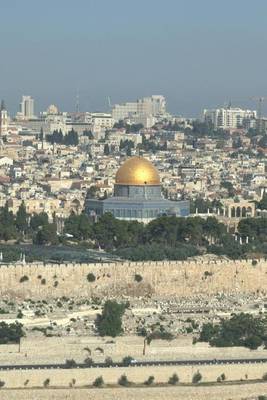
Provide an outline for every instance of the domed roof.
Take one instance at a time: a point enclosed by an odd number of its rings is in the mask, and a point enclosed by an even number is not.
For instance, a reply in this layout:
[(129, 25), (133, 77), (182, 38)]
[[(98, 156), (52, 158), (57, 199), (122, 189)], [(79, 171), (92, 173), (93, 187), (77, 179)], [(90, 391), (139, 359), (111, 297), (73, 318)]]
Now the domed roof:
[(116, 180), (116, 184), (127, 185), (160, 185), (160, 178), (157, 170), (150, 161), (146, 159), (141, 157), (136, 156), (130, 158), (121, 166), (117, 172), (115, 180)]

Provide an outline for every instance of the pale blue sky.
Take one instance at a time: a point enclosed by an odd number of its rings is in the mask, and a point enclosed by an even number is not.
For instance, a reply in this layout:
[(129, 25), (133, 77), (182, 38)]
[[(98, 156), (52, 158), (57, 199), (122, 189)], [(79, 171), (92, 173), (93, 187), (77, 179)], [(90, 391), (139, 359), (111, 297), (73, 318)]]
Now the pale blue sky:
[(54, 102), (63, 110), (74, 110), (76, 87), (80, 90), (81, 110), (96, 110), (107, 109), (106, 97), (110, 96), (114, 103), (131, 100), (152, 94), (164, 94), (167, 98), (169, 110), (175, 114), (198, 115), (204, 107), (216, 106), (232, 98), (237, 103), (252, 107), (254, 103), (248, 100), (250, 96), (267, 95), (266, 79), (267, 67), (267, 0), (56, 0), (0, 0), (0, 98), (5, 98), (9, 110), (16, 112), (21, 94), (30, 94), (35, 98), (39, 110)]

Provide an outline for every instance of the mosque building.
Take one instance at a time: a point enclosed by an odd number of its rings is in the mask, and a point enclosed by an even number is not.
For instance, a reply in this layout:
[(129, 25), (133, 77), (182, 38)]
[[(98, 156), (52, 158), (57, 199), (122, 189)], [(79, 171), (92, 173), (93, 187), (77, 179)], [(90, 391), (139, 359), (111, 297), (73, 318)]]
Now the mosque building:
[(189, 216), (189, 201), (173, 201), (165, 199), (162, 194), (160, 178), (157, 170), (149, 160), (138, 156), (128, 158), (118, 170), (115, 177), (114, 194), (113, 196), (102, 200), (98, 200), (90, 198), (86, 198), (85, 209), (88, 215), (97, 217), (109, 212), (116, 218), (126, 220), (138, 220), (136, 221), (147, 223), (156, 218), (164, 215), (185, 216)]

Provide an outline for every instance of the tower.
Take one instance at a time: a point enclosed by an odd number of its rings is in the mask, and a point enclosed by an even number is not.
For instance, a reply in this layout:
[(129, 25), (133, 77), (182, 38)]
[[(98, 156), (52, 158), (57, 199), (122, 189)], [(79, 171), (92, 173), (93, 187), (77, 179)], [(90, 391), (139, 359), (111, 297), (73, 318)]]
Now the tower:
[(28, 119), (34, 118), (34, 99), (30, 96), (22, 96), (22, 100), (20, 104), (20, 113), (22, 118), (27, 120)]
[(2, 99), (0, 109), (0, 136), (6, 135), (8, 130), (8, 114), (5, 105), (4, 101)]

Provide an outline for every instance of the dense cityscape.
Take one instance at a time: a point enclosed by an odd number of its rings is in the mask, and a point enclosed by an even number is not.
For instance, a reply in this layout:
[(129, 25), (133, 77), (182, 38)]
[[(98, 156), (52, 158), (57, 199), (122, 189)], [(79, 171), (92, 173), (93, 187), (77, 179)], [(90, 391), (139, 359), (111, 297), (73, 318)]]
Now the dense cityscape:
[[(179, 218), (185, 217), (183, 230), (174, 241), (180, 243), (179, 249), (171, 252), (167, 258), (181, 259), (205, 252), (228, 255), (233, 258), (255, 254), (256, 257), (267, 252), (266, 240), (266, 223), (267, 197), (266, 165), (265, 154), (267, 150), (266, 119), (257, 117), (257, 111), (228, 107), (203, 111), (202, 120), (172, 116), (167, 112), (166, 99), (161, 95), (154, 95), (135, 101), (113, 106), (110, 113), (82, 112), (60, 112), (57, 106), (51, 105), (37, 117), (34, 112), (34, 98), (23, 95), (18, 114), (12, 117), (2, 100), (0, 119), (1, 143), (0, 173), (2, 214), (1, 239), (7, 242), (48, 245), (87, 240), (88, 248), (115, 250), (131, 259), (164, 259), (173, 245), (167, 235), (173, 235), (166, 222), (171, 215), (180, 224)], [(7, 247), (3, 244), (1, 248), (2, 261), (17, 261), (25, 255), (19, 246)], [(120, 231), (129, 229), (139, 221), (138, 230), (129, 237)], [(153, 242), (165, 241), (166, 250), (154, 251)], [(161, 237), (156, 234), (156, 229), (166, 229), (166, 233), (161, 232)], [(138, 247), (142, 251), (145, 244), (146, 248), (145, 254), (139, 256)], [(113, 239), (110, 234), (110, 224), (114, 225)], [(31, 251), (25, 245), (26, 259)], [(114, 221), (106, 220), (110, 216), (116, 217)], [(117, 225), (116, 220), (126, 221)], [(134, 176), (133, 170), (142, 177)]]
[(267, 35), (265, 16), (267, 11), (266, 2), (241, 0), (220, 2), (185, 0), (152, 0), (128, 2), (124, 0), (71, 0), (45, 2), (9, 0), (1, 5), (0, 44), (1, 52), (0, 75), (0, 400), (267, 400), (267, 98), (265, 84), (267, 57), (264, 51)]

